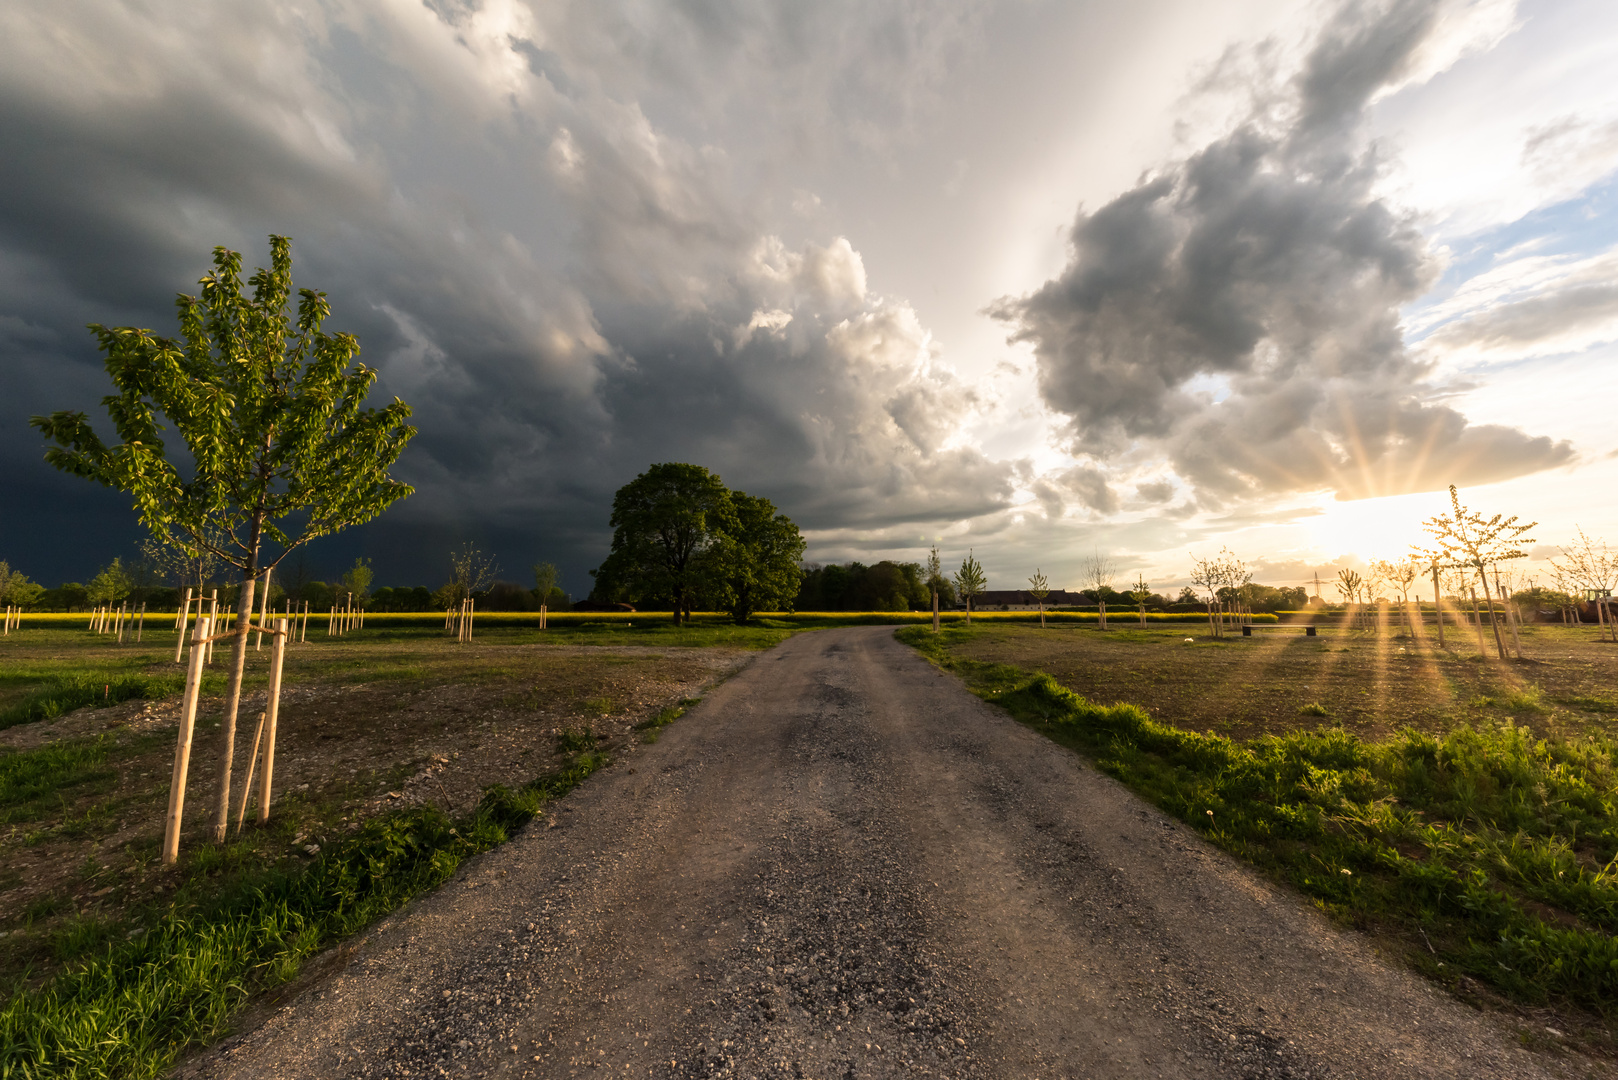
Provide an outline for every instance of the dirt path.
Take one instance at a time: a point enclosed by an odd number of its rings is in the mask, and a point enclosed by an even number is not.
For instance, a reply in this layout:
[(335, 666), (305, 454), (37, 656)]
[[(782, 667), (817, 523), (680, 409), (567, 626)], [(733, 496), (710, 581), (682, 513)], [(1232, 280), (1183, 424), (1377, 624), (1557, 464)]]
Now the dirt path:
[(195, 1058), (181, 1071), (194, 1076), (269, 1077), (585, 1076), (666, 1077), (1531, 1077), (1572, 1073), (1575, 1062), (1529, 1055), (1494, 1024), (1376, 957), (1292, 898), (1274, 890), (1070, 755), (986, 706), (876, 627), (804, 634), (765, 654), (667, 732), (565, 800), (551, 819), (471, 864), (455, 882), (377, 928), (343, 967), (242, 1038)]

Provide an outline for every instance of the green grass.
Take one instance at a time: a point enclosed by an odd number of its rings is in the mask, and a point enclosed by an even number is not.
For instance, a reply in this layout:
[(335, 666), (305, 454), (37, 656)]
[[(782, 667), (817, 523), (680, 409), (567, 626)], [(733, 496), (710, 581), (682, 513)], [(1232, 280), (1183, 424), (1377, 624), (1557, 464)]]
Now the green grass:
[(115, 777), (114, 771), (106, 767), (109, 745), (104, 738), (63, 741), (26, 752), (0, 751), (0, 826), (38, 820), (70, 799), (78, 798), (88, 790), (104, 786)]
[[(329, 844), (307, 868), (259, 867), (250, 840), (229, 847), (199, 847), (185, 868), (185, 880), (171, 903), (126, 923), (79, 918), (56, 930), (51, 945), (57, 956), (75, 963), (42, 987), (17, 988), (0, 1010), (0, 1078), (140, 1078), (162, 1074), (186, 1047), (217, 1039), (250, 994), (293, 978), (308, 957), (448, 879), (465, 859), (503, 842), (511, 832), (608, 762), (605, 755), (583, 748), (563, 769), (515, 789), (490, 787), (473, 813), (454, 821), (434, 806), (414, 807), (368, 821), (354, 836)], [(93, 754), (57, 770), (93, 769)], [(209, 886), (215, 874), (227, 877), (227, 887)], [(25, 777), (15, 787), (21, 800), (29, 782)]]
[(653, 716), (636, 724), (635, 729), (641, 733), (641, 741), (648, 744), (656, 742), (662, 729), (672, 723), (700, 702), (700, 698), (683, 699), (677, 705), (665, 707)]
[(1405, 942), (1413, 965), (1452, 985), (1464, 974), (1521, 1003), (1575, 1006), (1611, 1017), (1618, 993), (1618, 745), (1605, 735), (1543, 739), (1512, 723), (1458, 727), (1441, 735), (1408, 730), (1376, 743), (1335, 728), (1237, 741), (1160, 724), (1131, 704), (1100, 705), (1073, 694), (1047, 674), (953, 658), (950, 651), (967, 633), (903, 630), (898, 636), (943, 666), (960, 672), (974, 691), (1062, 743), (1091, 756), (1101, 768), (1224, 848), (1286, 882), (1336, 917)]
[[(21, 700), (0, 711), (0, 729), (37, 721), (52, 719), (88, 705), (108, 705), (135, 698), (159, 699), (178, 693), (183, 687), (183, 675), (124, 674), (120, 675), (87, 673), (53, 676), (31, 691)], [(223, 681), (220, 675), (205, 678), (205, 691), (217, 692)]]

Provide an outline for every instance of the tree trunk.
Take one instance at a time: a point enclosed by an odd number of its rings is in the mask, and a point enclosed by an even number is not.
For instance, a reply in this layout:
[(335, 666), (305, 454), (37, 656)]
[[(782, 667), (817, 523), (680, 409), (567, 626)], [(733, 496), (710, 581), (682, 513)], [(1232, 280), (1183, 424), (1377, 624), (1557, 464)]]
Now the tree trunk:
[(939, 632), (940, 628), (939, 596), (938, 591), (935, 587), (932, 591), (932, 627), (935, 634)]
[(224, 843), (229, 825), (234, 742), (246, 656), (248, 629), (251, 619), (257, 573), (251, 567), (243, 576), (239, 593), (236, 624), (233, 628), (231, 664), (225, 708), (219, 740), (219, 767), (213, 828), (213, 838), (216, 843)]
[(1100, 630), (1107, 630), (1106, 621), (1106, 606), (1104, 600), (1099, 600), (1098, 604)]
[(1479, 572), (1485, 592), (1485, 596), (1490, 608), (1490, 627), (1497, 645), (1497, 651), (1500, 660), (1504, 661), (1508, 659), (1504, 642), (1504, 637), (1498, 624), (1493, 594), (1490, 588), (1486, 572)]
[(971, 606), (972, 599), (970, 595), (965, 596), (965, 625), (970, 626)]

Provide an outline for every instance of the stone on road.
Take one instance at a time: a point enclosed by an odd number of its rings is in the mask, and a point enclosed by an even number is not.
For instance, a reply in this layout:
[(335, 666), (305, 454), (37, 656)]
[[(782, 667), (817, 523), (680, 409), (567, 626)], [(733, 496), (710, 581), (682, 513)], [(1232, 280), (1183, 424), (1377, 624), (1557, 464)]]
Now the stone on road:
[(1132, 1077), (1527, 1077), (1553, 1074), (1487, 1017), (1463, 1007), (1204, 842), (1071, 754), (1007, 718), (893, 639), (891, 628), (853, 628), (799, 635), (761, 656), (671, 728), (574, 792), (508, 844), (470, 862), (452, 883), (378, 925), (335, 972), (225, 1048), (197, 1055), (182, 1072), (229, 1077)]

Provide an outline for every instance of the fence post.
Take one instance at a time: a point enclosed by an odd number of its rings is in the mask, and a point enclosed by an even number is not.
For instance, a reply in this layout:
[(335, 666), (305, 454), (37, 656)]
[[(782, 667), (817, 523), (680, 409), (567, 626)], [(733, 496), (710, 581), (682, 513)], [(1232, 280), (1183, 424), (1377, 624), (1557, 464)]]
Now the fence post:
[(199, 616), (193, 636), (193, 644), (187, 674), (177, 746), (171, 781), (171, 790), (166, 820), (162, 859), (163, 865), (172, 865), (177, 861), (179, 840), (185, 797), (185, 788), (201, 679), (203, 658), (206, 652), (205, 638), (209, 636), (210, 619)]

